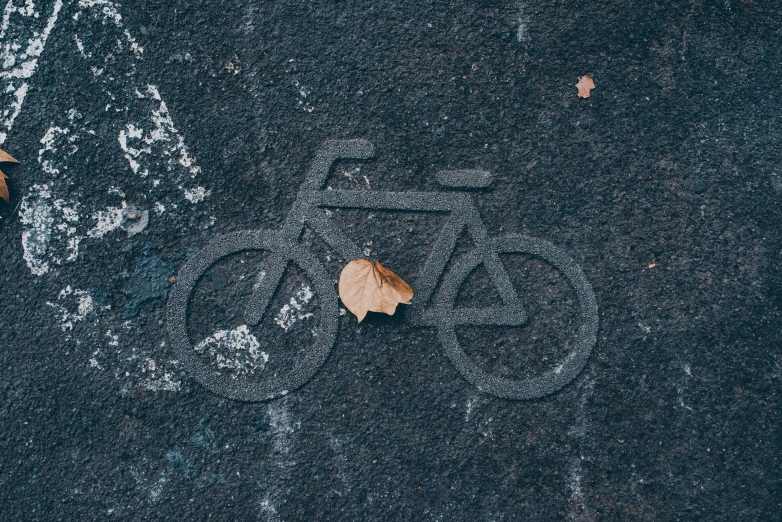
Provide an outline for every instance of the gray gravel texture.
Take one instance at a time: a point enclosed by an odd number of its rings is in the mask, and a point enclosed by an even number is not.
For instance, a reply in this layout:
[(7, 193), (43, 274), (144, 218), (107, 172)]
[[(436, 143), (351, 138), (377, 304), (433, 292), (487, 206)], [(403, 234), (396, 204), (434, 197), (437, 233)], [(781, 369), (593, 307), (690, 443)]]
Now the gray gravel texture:
[[(776, 520), (782, 507), (780, 457), (782, 283), (779, 198), (782, 191), (782, 8), (775, 2), (342, 2), (36, 1), (31, 12), (11, 12), (24, 1), (10, 0), (2, 24), (2, 147), (23, 163), (1, 167), (10, 177), (11, 205), (0, 202), (0, 466), (0, 520), (762, 520)], [(258, 229), (281, 230), (318, 148), (326, 139), (365, 138), (375, 145), (375, 159), (336, 165), (327, 183), (333, 190), (438, 191), (437, 171), (479, 168), (495, 176), (492, 185), (469, 192), (491, 237), (522, 234), (547, 240), (573, 258), (595, 290), (600, 324), (596, 343), (583, 371), (561, 390), (536, 400), (507, 400), (483, 393), (463, 378), (440, 347), (437, 328), (410, 325), (403, 310), (393, 317), (372, 315), (359, 325), (349, 314), (339, 315), (335, 344), (323, 366), (303, 387), (266, 403), (233, 401), (207, 390), (187, 372), (168, 338), (166, 303), (179, 270), (202, 249), (225, 234)], [(261, 249), (220, 260), (195, 284), (188, 328), (202, 362), (240, 380), (282, 374), (301, 361), (334, 305), (301, 267), (289, 266), (262, 322), (243, 331), (243, 304), (273, 264)], [(531, 318), (525, 328), (469, 328), (456, 334), (477, 366), (500, 376), (521, 379), (557, 367), (571, 345), (578, 301), (562, 275), (538, 259), (513, 255), (502, 259)], [(413, 281), (440, 232), (444, 215), (329, 209), (325, 215), (368, 256)], [(462, 307), (490, 307), (499, 297), (479, 268), (456, 297)], [(345, 261), (309, 230), (299, 240), (335, 281)], [(48, 36), (33, 69), (21, 67), (33, 56), (5, 44), (39, 39)], [(577, 98), (575, 84), (586, 73), (597, 85), (589, 99)], [(455, 259), (474, 246), (467, 235), (459, 239)]]

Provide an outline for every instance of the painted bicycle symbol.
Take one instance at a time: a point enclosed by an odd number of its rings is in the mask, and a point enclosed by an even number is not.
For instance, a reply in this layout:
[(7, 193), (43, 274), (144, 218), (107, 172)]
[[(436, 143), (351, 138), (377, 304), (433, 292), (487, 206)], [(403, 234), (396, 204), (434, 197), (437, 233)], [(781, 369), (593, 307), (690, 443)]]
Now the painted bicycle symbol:
[[(374, 146), (366, 140), (336, 140), (325, 142), (320, 148), (281, 231), (249, 230), (227, 234), (207, 246), (187, 262), (181, 270), (168, 302), (168, 327), (170, 337), (181, 361), (196, 380), (214, 393), (237, 400), (262, 401), (285, 395), (306, 383), (325, 362), (335, 342), (339, 315), (338, 300), (332, 280), (321, 263), (298, 241), (306, 225), (346, 260), (364, 258), (361, 249), (342, 234), (324, 215), (322, 208), (347, 208), (382, 211), (446, 212), (449, 216), (414, 285), (415, 295), (413, 305), (406, 310), (405, 319), (415, 326), (435, 327), (446, 355), (463, 377), (482, 392), (509, 399), (533, 399), (552, 393), (573, 380), (585, 366), (596, 340), (598, 327), (597, 306), (592, 288), (579, 266), (560, 249), (545, 241), (521, 235), (490, 237), (470, 196), (464, 193), (388, 192), (365, 190), (323, 190), (332, 166), (337, 160), (366, 160), (374, 155)], [(198, 358), (187, 332), (188, 302), (199, 278), (217, 261), (229, 255), (248, 250), (262, 250), (270, 253), (265, 276), (244, 305), (244, 318), (249, 325), (257, 325), (263, 317), (288, 265), (293, 263), (302, 269), (323, 298), (319, 313), (319, 329), (307, 353), (290, 373), (271, 376), (259, 382), (248, 383), (214, 371)], [(495, 376), (480, 368), (461, 347), (456, 332), (457, 326), (524, 326), (527, 314), (500, 258), (499, 254), (525, 254), (537, 257), (560, 271), (576, 295), (579, 307), (577, 331), (569, 353), (557, 367), (529, 378), (513, 379)], [(457, 292), (468, 277), (480, 264), (484, 265), (502, 300), (502, 304), (481, 309), (456, 307)], [(455, 170), (437, 173), (438, 183), (449, 188), (482, 188), (492, 183), (492, 176), (483, 170)], [(446, 273), (446, 266), (454, 251), (459, 234), (466, 228), (476, 248), (459, 258)], [(434, 292), (439, 280), (441, 289)]]

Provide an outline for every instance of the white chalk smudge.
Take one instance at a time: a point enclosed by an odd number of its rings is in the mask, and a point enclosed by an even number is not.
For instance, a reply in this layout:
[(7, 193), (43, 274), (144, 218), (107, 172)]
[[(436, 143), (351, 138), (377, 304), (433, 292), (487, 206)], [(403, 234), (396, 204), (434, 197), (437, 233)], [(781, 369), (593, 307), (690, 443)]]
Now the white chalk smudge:
[(164, 160), (167, 171), (177, 173), (175, 181), (186, 199), (192, 203), (202, 202), (210, 193), (203, 186), (185, 187), (182, 183), (188, 179), (193, 180), (201, 171), (184, 143), (184, 139), (174, 125), (167, 107), (156, 86), (148, 84), (142, 90), (135, 89), (135, 100), (150, 100), (155, 104), (145, 120), (127, 123), (118, 136), (118, 141), (132, 172), (145, 178), (156, 168), (158, 160)]
[(217, 368), (231, 371), (234, 378), (240, 375), (252, 374), (257, 370), (263, 370), (269, 358), (268, 354), (260, 350), (260, 344), (258, 340), (249, 330), (246, 324), (230, 330), (220, 330), (198, 343), (193, 349), (198, 353), (208, 353)]
[(185, 189), (180, 186), (183, 191), (185, 199), (186, 199), (191, 203), (198, 203), (204, 200), (210, 193), (204, 189), (204, 187), (199, 186), (192, 189)]
[(95, 222), (94, 227), (86, 233), (91, 238), (99, 238), (104, 236), (109, 233), (122, 227), (124, 217), (123, 210), (127, 207), (127, 203), (123, 201), (120, 207), (108, 207), (104, 210), (100, 210), (93, 213), (92, 218)]
[(174, 381), (174, 374), (170, 372), (158, 368), (157, 363), (151, 358), (146, 358), (142, 366), (142, 372), (146, 377), (141, 384), (143, 388), (152, 391), (179, 391), (181, 387), (181, 381)]
[[(51, 126), (45, 133), (39, 142), (43, 145), (38, 154), (38, 162), (45, 173), (53, 177), (57, 177), (64, 170), (68, 169), (66, 159), (78, 151), (78, 146), (75, 145), (78, 135), (71, 133), (71, 129), (55, 126)], [(61, 150), (58, 148), (64, 145), (68, 145), (67, 150)], [(44, 157), (49, 155), (51, 158)]]
[(525, 6), (519, 2), (517, 9), (518, 13), (516, 21), (517, 27), (517, 41), (524, 44), (528, 44), (531, 42), (531, 38), (529, 34), (529, 25), (531, 21), (529, 17), (525, 13)]
[[(61, 331), (69, 331), (73, 330), (74, 324), (83, 321), (94, 309), (93, 299), (87, 291), (78, 289), (74, 289), (69, 285), (58, 293), (57, 302), (47, 302), (46, 304), (54, 309), (59, 314), (60, 324)], [(69, 300), (74, 302), (68, 302)]]
[(300, 84), (298, 80), (294, 80), (294, 85), (298, 90), (299, 99), (297, 102), (297, 106), (300, 107), (307, 112), (312, 112), (314, 109), (314, 107), (306, 102), (307, 96), (312, 92), (307, 88)]
[(300, 423), (292, 423), (290, 418), (286, 398), (278, 402), (269, 404), (267, 411), (270, 421), (271, 434), (273, 438), (272, 445), (270, 468), (267, 475), (271, 482), (266, 484), (258, 484), (266, 490), (263, 498), (260, 502), (261, 513), (265, 514), (269, 521), (280, 521), (276, 507), (283, 492), (281, 486), (287, 482), (296, 466), (296, 462), (291, 457), (293, 436), (296, 428), (300, 427)]
[(684, 372), (686, 376), (683, 381), (677, 384), (676, 385), (678, 401), (680, 407), (692, 413), (692, 407), (688, 406), (684, 401), (684, 394), (685, 388), (689, 380), (692, 376), (691, 368), (689, 364), (685, 363), (682, 367), (682, 371)]
[(593, 393), (595, 381), (590, 378), (580, 387), (582, 393), (574, 425), (570, 429), (570, 434), (573, 438), (572, 446), (573, 452), (568, 472), (568, 482), (567, 486), (570, 491), (570, 508), (568, 515), (568, 520), (579, 520), (584, 517), (587, 510), (586, 497), (583, 492), (582, 483), (584, 473), (582, 463), (584, 459), (583, 455), (588, 425), (585, 408), (588, 400)]
[(311, 300), (314, 295), (309, 286), (302, 284), (301, 289), (297, 292), (295, 296), (290, 299), (289, 304), (284, 305), (280, 310), (273, 321), (284, 330), (287, 331), (298, 321), (310, 318), (315, 314), (305, 312), (304, 308)]
[(467, 422), (470, 420), (471, 414), (472, 413), (474, 404), (477, 402), (477, 397), (473, 397), (467, 401), (465, 411), (464, 421)]
[[(3, 99), (0, 107), (9, 107), (1, 111), (0, 119), (0, 144), (4, 143), (24, 103), (29, 87), (28, 81), (36, 71), (39, 58), (43, 51), (63, 5), (63, 0), (56, 0), (48, 17), (41, 17), (41, 12), (36, 10), (32, 0), (26, 0), (23, 6), (14, 0), (9, 0), (6, 5), (0, 23), (0, 95)], [(13, 38), (7, 38), (10, 28), (13, 33)], [(43, 20), (45, 24), (41, 27)]]
[[(20, 220), (23, 226), (22, 237), (23, 257), (28, 267), (34, 275), (41, 276), (49, 271), (52, 263), (60, 265), (77, 259), (81, 237), (77, 233), (77, 225), (79, 221), (78, 203), (53, 198), (49, 185), (33, 185), (28, 195), (23, 198), (20, 208)], [(61, 255), (47, 254), (53, 243), (62, 251)]]

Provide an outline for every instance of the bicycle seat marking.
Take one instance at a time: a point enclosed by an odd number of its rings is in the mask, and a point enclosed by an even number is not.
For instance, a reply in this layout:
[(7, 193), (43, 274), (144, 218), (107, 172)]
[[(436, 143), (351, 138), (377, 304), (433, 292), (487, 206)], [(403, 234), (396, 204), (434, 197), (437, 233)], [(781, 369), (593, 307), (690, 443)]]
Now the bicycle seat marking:
[[(189, 373), (202, 385), (221, 396), (243, 401), (262, 401), (282, 396), (304, 385), (324, 364), (336, 339), (339, 308), (334, 285), (320, 261), (298, 241), (307, 226), (346, 260), (364, 258), (362, 250), (345, 236), (323, 215), (322, 208), (329, 207), (371, 210), (448, 213), (449, 217), (413, 287), (416, 294), (405, 318), (415, 326), (436, 327), (446, 355), (462, 375), (482, 392), (509, 399), (533, 399), (555, 392), (573, 380), (584, 367), (596, 342), (598, 327), (597, 304), (592, 288), (579, 266), (562, 250), (543, 240), (520, 235), (490, 238), (470, 195), (462, 193), (384, 192), (365, 190), (323, 190), (334, 162), (341, 160), (365, 160), (374, 156), (374, 146), (364, 139), (326, 141), (319, 150), (281, 231), (249, 230), (228, 234), (209, 244), (182, 267), (168, 300), (167, 317), (169, 336), (180, 359)], [(244, 316), (248, 325), (257, 325), (264, 315), (289, 263), (294, 262), (312, 282), (321, 302), (318, 331), (305, 357), (287, 374), (276, 374), (260, 382), (245, 382), (215, 371), (199, 359), (187, 331), (188, 302), (198, 280), (213, 264), (230, 255), (247, 250), (263, 250), (271, 253), (264, 279), (254, 290), (245, 307)], [(481, 369), (460, 346), (456, 333), (456, 326), (523, 326), (528, 316), (498, 254), (533, 255), (556, 268), (574, 291), (579, 305), (578, 325), (572, 350), (557, 367), (531, 378), (512, 379), (495, 376)], [(480, 309), (455, 307), (458, 290), (471, 273), (481, 264), (485, 267), (502, 300), (502, 305)], [(492, 181), (491, 173), (481, 170), (440, 171), (436, 177), (443, 185), (451, 187), (487, 187)], [(460, 257), (449, 270), (445, 270), (460, 234), (466, 228), (475, 246), (473, 251)], [(439, 281), (441, 290), (434, 293)]]

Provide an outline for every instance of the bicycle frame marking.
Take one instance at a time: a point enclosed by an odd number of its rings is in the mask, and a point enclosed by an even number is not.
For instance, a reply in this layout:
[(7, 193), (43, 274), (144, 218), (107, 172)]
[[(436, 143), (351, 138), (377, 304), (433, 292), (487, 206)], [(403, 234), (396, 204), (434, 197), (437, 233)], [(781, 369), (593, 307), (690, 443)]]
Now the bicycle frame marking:
[[(358, 190), (322, 190), (333, 163), (338, 159), (366, 159), (371, 156), (371, 149), (362, 149), (364, 140), (347, 140), (343, 142), (330, 142), (345, 146), (338, 155), (329, 155), (321, 161), (316, 157), (284, 225), (281, 235), (283, 243), (296, 244), (307, 225), (347, 261), (365, 257), (360, 249), (336, 229), (321, 212), (322, 208), (352, 208), (368, 210), (449, 213), (449, 217), (421, 270), (414, 285), (415, 297), (406, 318), (408, 322), (417, 326), (436, 326), (445, 320), (463, 324), (477, 325), (495, 321), (507, 326), (519, 326), (525, 322), (527, 317), (514, 288), (492, 245), (477, 209), (469, 195), (457, 193), (397, 192), (382, 192)], [(474, 243), (475, 249), (499, 292), (504, 305), (493, 309), (493, 320), (485, 310), (476, 311), (462, 310), (445, 318), (431, 309), (425, 310), (455, 248), (458, 237), (465, 227)], [(279, 253), (268, 263), (276, 268), (267, 272), (264, 287), (255, 292), (249, 301), (245, 317), (251, 326), (260, 321), (288, 262), (284, 253)]]
[[(598, 326), (597, 303), (591, 286), (578, 265), (562, 250), (543, 240), (517, 235), (490, 238), (470, 197), (464, 194), (322, 190), (333, 163), (339, 159), (358, 160), (371, 158), (375, 149), (366, 140), (327, 141), (318, 152), (281, 231), (251, 230), (230, 233), (209, 244), (183, 266), (169, 297), (167, 310), (169, 337), (183, 364), (196, 380), (214, 393), (236, 400), (262, 401), (280, 397), (305, 384), (324, 364), (336, 340), (338, 308), (335, 289), (323, 266), (298, 240), (307, 225), (346, 260), (364, 257), (360, 249), (336, 229), (320, 209), (328, 207), (421, 212), (446, 212), (450, 215), (421, 270), (415, 285), (416, 293), (408, 320), (415, 325), (436, 327), (445, 354), (464, 378), (483, 392), (507, 399), (534, 399), (555, 392), (576, 378), (586, 364), (597, 337)], [(188, 301), (201, 275), (221, 258), (247, 250), (263, 250), (271, 252), (263, 282), (253, 293), (245, 307), (245, 321), (253, 326), (261, 320), (291, 260), (305, 271), (322, 299), (319, 331), (308, 351), (289, 373), (268, 376), (258, 383), (235, 379), (212, 370), (195, 355), (187, 330)], [(500, 258), (500, 253), (533, 255), (557, 269), (575, 292), (579, 304), (578, 327), (570, 351), (557, 367), (529, 378), (513, 379), (494, 376), (481, 369), (460, 346), (455, 327), (460, 325), (483, 326), (520, 326), (528, 319)], [(473, 270), (480, 264), (484, 265), (501, 295), (503, 305), (479, 310), (455, 308), (458, 290)], [(492, 177), (486, 171), (458, 171), (452, 176), (447, 172), (437, 176), (454, 186), (464, 186), (468, 174), (474, 172), (481, 176), (475, 187), (485, 186)], [(458, 237), (466, 228), (476, 247), (469, 253), (458, 257), (446, 273), (445, 268), (453, 253)], [(434, 291), (443, 276), (439, 292)]]

